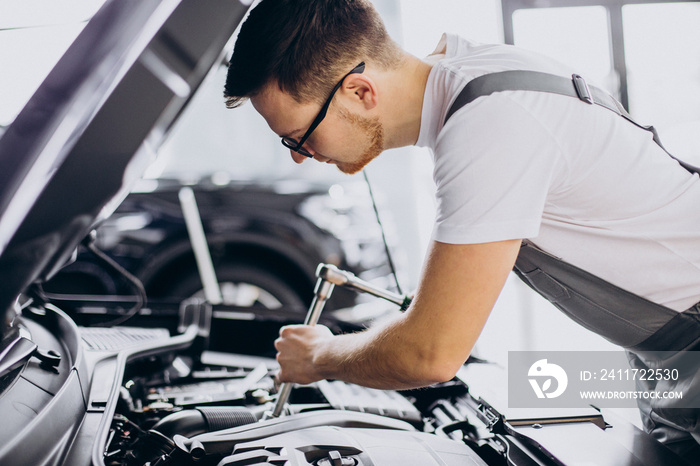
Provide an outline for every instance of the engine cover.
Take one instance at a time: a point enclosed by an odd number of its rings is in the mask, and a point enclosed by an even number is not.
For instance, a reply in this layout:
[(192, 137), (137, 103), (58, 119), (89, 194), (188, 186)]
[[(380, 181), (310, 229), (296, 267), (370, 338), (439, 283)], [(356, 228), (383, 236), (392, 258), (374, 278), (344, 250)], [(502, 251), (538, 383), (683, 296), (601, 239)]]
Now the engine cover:
[(232, 454), (221, 460), (219, 466), (251, 465), (300, 466), (310, 465), (321, 466), (387, 466), (398, 465), (403, 466), (411, 464), (427, 466), (434, 465), (487, 465), (469, 447), (464, 444), (425, 433), (377, 429), (349, 428), (323, 426), (288, 432), (259, 440), (238, 444)]

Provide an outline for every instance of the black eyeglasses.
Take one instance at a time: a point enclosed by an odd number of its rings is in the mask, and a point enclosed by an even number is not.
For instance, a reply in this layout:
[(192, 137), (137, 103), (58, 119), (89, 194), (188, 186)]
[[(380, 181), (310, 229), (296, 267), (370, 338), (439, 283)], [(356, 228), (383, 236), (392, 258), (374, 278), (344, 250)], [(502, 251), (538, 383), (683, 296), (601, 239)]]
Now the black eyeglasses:
[(312, 159), (313, 155), (303, 148), (303, 145), (312, 133), (323, 120), (325, 118), (326, 114), (334, 95), (341, 86), (344, 80), (349, 76), (356, 73), (360, 74), (364, 72), (366, 63), (362, 62), (342, 78), (333, 88), (328, 98), (304, 135), (299, 141), (288, 137), (282, 137), (281, 142), (287, 148)]

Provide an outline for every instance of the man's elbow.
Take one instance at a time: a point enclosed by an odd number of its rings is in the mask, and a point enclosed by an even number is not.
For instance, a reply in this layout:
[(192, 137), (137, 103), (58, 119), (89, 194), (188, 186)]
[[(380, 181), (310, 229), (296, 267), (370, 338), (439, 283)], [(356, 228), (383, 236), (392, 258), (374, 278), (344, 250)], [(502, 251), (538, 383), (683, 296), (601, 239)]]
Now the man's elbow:
[(423, 386), (426, 386), (438, 383), (450, 381), (455, 375), (463, 364), (463, 360), (457, 359), (451, 355), (446, 356), (436, 356), (428, 358), (420, 358), (420, 362), (414, 366), (414, 375), (417, 380), (421, 380)]

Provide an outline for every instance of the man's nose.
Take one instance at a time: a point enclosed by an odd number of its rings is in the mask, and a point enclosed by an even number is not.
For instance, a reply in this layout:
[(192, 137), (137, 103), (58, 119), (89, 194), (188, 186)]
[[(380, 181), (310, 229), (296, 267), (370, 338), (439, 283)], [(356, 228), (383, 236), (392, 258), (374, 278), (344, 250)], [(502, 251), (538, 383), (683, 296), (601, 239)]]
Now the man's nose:
[(292, 158), (295, 163), (300, 164), (304, 162), (304, 161), (308, 159), (309, 158), (293, 150), (289, 150)]

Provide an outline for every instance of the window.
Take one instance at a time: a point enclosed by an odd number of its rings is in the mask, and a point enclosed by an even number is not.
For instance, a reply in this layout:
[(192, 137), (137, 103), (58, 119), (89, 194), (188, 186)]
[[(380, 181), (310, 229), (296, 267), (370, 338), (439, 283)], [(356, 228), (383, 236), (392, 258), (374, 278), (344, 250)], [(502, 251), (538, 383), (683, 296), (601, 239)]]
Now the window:
[(607, 12), (605, 8), (598, 6), (574, 7), (526, 9), (516, 10), (513, 15), (513, 33), (515, 42), (518, 46), (546, 54), (570, 66), (578, 73), (591, 82), (595, 82), (613, 92), (617, 90), (617, 83), (613, 71), (610, 44)]
[(630, 110), (642, 122), (653, 122), (658, 129), (675, 126), (687, 121), (700, 120), (700, 28), (700, 2), (625, 5), (622, 10), (624, 29), (624, 40)]
[(599, 82), (617, 97), (640, 120), (653, 120), (658, 125), (698, 119), (700, 53), (698, 23), (700, 16), (700, 1), (677, 2), (661, 0), (502, 0), (503, 21), (505, 42), (535, 49), (570, 64), (591, 70), (594, 76), (604, 74), (602, 67), (607, 59), (614, 71)]

